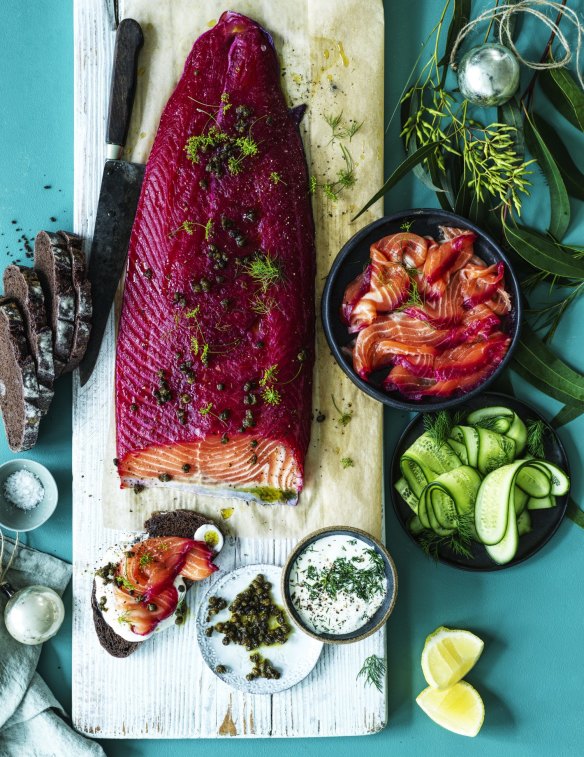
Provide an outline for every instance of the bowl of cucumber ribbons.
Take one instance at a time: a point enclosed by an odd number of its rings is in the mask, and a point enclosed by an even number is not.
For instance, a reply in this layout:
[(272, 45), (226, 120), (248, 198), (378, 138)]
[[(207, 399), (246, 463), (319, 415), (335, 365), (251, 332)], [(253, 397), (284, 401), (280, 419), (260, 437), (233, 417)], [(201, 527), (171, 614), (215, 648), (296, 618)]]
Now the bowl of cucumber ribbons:
[(392, 500), (397, 517), (412, 540), (432, 558), (459, 568), (478, 571), (497, 570), (522, 562), (542, 548), (557, 530), (566, 512), (570, 485), (568, 461), (565, 451), (556, 433), (536, 410), (511, 396), (495, 393), (484, 393), (451, 412), (421, 413), (408, 425), (397, 444), (392, 463)]

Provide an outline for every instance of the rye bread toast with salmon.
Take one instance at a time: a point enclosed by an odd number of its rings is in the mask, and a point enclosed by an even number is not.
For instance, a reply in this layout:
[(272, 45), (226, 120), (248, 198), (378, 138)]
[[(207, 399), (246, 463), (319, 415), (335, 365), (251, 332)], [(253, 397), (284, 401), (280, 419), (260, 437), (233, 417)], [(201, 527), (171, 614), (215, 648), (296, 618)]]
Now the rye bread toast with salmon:
[[(135, 619), (139, 625), (140, 630), (144, 630), (143, 615), (157, 615), (162, 603), (168, 601), (165, 592), (172, 588), (173, 573), (185, 572), (184, 581), (187, 590), (195, 580), (202, 580), (217, 569), (212, 563), (213, 555), (209, 547), (201, 542), (193, 542), (193, 535), (200, 526), (211, 522), (209, 518), (190, 510), (154, 513), (145, 523), (146, 536), (130, 547), (124, 560), (125, 572), (111, 570), (114, 582), (118, 575), (120, 583), (114, 590), (122, 603), (127, 601), (130, 608), (129, 621)], [(131, 654), (144, 642), (122, 638), (106, 620), (101, 608), (105, 599), (94, 580), (91, 598), (94, 626), (101, 646), (112, 656), (122, 658)], [(149, 587), (147, 581), (138, 585), (139, 581), (147, 578), (143, 571), (156, 563), (155, 559), (149, 560), (156, 555), (164, 561), (166, 555), (170, 555), (173, 561), (172, 569), (165, 578), (166, 584), (157, 596), (152, 590), (152, 580), (157, 581), (160, 589), (160, 571), (150, 576), (151, 582)], [(196, 548), (192, 545), (197, 545), (198, 568), (188, 572), (181, 563), (186, 554), (188, 560), (189, 551)], [(143, 612), (141, 607), (145, 603), (145, 607), (157, 605), (156, 610)], [(137, 601), (137, 596), (147, 595), (142, 602)], [(182, 555), (175, 564), (174, 560), (181, 551)], [(167, 539), (166, 549), (159, 549), (164, 543)], [(127, 576), (130, 570), (131, 582)], [(138, 588), (127, 589), (130, 585)], [(165, 617), (172, 616), (173, 610)], [(138, 614), (134, 619), (132, 613)], [(176, 545), (179, 551), (173, 550)]]

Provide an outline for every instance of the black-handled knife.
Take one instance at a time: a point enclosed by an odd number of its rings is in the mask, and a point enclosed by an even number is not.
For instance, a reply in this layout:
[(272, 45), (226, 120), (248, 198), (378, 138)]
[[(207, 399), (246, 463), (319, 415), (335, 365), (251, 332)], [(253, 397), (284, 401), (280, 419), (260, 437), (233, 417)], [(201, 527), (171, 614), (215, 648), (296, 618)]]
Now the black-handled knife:
[(138, 55), (144, 40), (141, 26), (134, 19), (123, 19), (117, 28), (106, 138), (108, 147), (106, 163), (104, 169), (89, 262), (88, 275), (91, 282), (93, 305), (92, 330), (84, 358), (79, 367), (81, 386), (85, 385), (92, 373), (98, 357), (105, 329), (118, 284), (125, 266), (130, 236), (143, 179), (145, 165), (130, 163), (119, 159), (126, 142), (136, 88)]

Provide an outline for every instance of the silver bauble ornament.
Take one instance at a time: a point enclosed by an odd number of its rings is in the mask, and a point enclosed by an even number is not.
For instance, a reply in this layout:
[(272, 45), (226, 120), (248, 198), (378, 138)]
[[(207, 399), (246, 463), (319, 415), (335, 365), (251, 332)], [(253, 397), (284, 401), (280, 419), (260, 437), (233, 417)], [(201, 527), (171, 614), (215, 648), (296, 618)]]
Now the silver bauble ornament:
[(4, 585), (3, 589), (6, 594), (12, 594), (5, 607), (4, 616), (6, 628), (13, 638), (24, 644), (31, 645), (42, 643), (56, 634), (61, 626), (65, 615), (63, 603), (60, 596), (53, 590), (47, 587), (35, 585), (26, 587), (14, 593)]
[(471, 103), (481, 106), (498, 106), (508, 101), (516, 92), (519, 86), (520, 68), (516, 57), (507, 47), (494, 43), (488, 43), (472, 49), (463, 56), (458, 69), (458, 83), (461, 94)]

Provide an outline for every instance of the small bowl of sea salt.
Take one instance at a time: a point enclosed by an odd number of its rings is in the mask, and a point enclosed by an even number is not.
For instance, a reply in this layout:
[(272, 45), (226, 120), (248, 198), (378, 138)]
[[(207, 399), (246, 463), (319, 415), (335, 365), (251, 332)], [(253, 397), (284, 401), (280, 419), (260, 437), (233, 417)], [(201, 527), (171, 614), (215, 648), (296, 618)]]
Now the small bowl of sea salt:
[(35, 461), (24, 459), (15, 459), (0, 465), (0, 526), (15, 531), (30, 531), (45, 523), (55, 510), (58, 499), (58, 492), (56, 483), (52, 475), (46, 467)]

